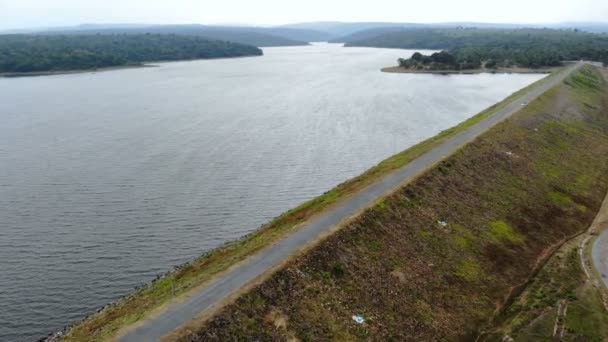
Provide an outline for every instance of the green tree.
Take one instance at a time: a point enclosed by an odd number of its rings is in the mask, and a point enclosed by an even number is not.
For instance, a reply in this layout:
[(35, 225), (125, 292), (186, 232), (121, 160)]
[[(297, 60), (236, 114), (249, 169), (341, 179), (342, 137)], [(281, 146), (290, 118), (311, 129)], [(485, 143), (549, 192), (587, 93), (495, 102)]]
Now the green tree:
[(412, 56), (411, 59), (418, 62), (422, 60), (423, 59), (423, 55), (419, 52), (415, 52)]
[(497, 63), (494, 59), (490, 59), (485, 63), (485, 67), (491, 69), (496, 69), (497, 65)]

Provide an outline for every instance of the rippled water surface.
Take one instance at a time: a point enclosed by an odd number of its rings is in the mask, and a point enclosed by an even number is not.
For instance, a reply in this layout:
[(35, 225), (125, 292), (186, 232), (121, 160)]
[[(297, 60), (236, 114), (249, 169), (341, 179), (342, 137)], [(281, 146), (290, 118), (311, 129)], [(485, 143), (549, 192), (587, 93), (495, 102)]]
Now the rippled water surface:
[(29, 341), (47, 334), (89, 313), (160, 274), (212, 248), (254, 230), (273, 217), (359, 173), (391, 155), (460, 122), (537, 79), (540, 75), (476, 75), (446, 76), (387, 74), (379, 72), (380, 67), (394, 64), (397, 58), (410, 55), (412, 51), (341, 47), (328, 45), (265, 49), (265, 57), (170, 63), (158, 67), (85, 74), (0, 80), (0, 341)]

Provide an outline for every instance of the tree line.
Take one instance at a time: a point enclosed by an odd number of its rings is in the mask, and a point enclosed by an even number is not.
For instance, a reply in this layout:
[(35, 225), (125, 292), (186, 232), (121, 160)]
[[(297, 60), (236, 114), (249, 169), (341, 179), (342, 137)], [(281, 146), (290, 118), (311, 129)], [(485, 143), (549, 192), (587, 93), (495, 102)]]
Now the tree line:
[[(583, 32), (576, 30), (530, 29), (490, 29), (468, 28), (427, 28), (423, 29), (411, 29), (388, 32), (362, 40), (348, 43), (347, 46), (366, 46), (395, 48), (445, 50), (441, 56), (427, 56), (418, 60), (398, 60), (404, 67), (427, 67), (461, 69), (471, 69), (478, 68), (484, 65), (488, 67), (508, 67), (515, 66), (535, 68), (560, 65), (564, 61), (581, 59), (608, 62), (608, 35)], [(447, 63), (435, 61), (435, 58), (444, 59), (448, 58)], [(454, 58), (447, 57), (446, 53), (450, 55)]]
[(112, 35), (0, 35), (0, 73), (48, 72), (53, 71), (84, 70), (122, 66), (139, 65), (145, 62), (202, 59), (263, 55), (262, 50), (253, 46), (223, 41), (210, 40), (199, 37), (165, 34), (114, 34)]

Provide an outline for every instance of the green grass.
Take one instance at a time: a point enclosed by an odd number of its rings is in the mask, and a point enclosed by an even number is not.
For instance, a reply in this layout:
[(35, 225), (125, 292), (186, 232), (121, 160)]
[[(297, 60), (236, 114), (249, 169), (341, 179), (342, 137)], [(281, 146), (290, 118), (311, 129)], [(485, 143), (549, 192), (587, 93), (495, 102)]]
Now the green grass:
[(569, 334), (579, 339), (584, 339), (588, 341), (602, 341), (608, 338), (608, 314), (602, 305), (600, 296), (597, 289), (589, 286), (581, 285), (576, 291), (576, 299), (569, 305), (566, 317), (566, 323), (569, 330)]
[(602, 305), (598, 289), (594, 288), (587, 281), (581, 266), (577, 248), (580, 238), (565, 245), (549, 260), (543, 269), (528, 287), (505, 312), (495, 325), (494, 331), (487, 340), (499, 339), (506, 335), (513, 337), (517, 341), (551, 341), (557, 313), (556, 309), (558, 301), (566, 300), (568, 305), (565, 320), (565, 326), (564, 341), (578, 340), (585, 341), (602, 341), (608, 338), (608, 314)]
[(478, 243), (477, 236), (470, 230), (458, 224), (454, 223), (450, 226), (455, 234), (455, 235), (452, 239), (454, 243), (460, 250), (465, 251), (469, 251), (473, 250)]
[(497, 221), (489, 223), (490, 231), (489, 229), (485, 234), (486, 237), (498, 244), (501, 244), (506, 241), (516, 244), (522, 244), (525, 240), (525, 236), (518, 233), (510, 226), (506, 222), (502, 221)]
[(561, 207), (570, 208), (575, 208), (580, 211), (581, 211), (585, 212), (586, 208), (584, 205), (580, 205), (573, 201), (571, 198), (564, 194), (560, 192), (550, 192), (548, 195), (549, 199), (555, 204)]
[(455, 274), (458, 277), (464, 279), (468, 281), (475, 281), (479, 280), (480, 276), (482, 275), (482, 271), (480, 265), (474, 261), (470, 260), (464, 260), (459, 264)]
[(190, 291), (211, 281), (214, 277), (298, 229), (302, 223), (395, 171), (427, 152), (499, 111), (512, 101), (522, 96), (525, 92), (546, 82), (565, 68), (561, 68), (552, 74), (513, 94), (500, 103), (496, 104), (456, 126), (445, 131), (383, 161), (359, 176), (339, 185), (326, 193), (283, 214), (253, 233), (239, 240), (216, 249), (200, 257), (164, 278), (140, 289), (73, 327), (65, 337), (65, 341), (101, 341), (109, 339), (121, 329), (144, 319), (156, 310), (172, 302), (175, 296), (185, 295)]

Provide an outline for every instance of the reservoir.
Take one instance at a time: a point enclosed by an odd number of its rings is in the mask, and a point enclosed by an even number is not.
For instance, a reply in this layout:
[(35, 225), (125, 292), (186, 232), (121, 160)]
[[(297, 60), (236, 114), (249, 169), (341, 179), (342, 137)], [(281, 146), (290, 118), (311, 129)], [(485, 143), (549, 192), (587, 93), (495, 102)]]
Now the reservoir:
[(166, 63), (153, 67), (103, 72), (0, 80), (0, 341), (32, 341), (79, 319), (167, 271), (215, 247), (249, 233), (279, 214), (328, 190), (394, 154), (455, 125), (535, 81), (544, 75), (453, 75), (389, 74), (378, 71), (383, 67), (395, 65), (398, 57), (409, 57), (414, 51), (390, 49), (346, 48), (336, 44), (317, 44), (301, 47), (265, 48), (263, 57)]

